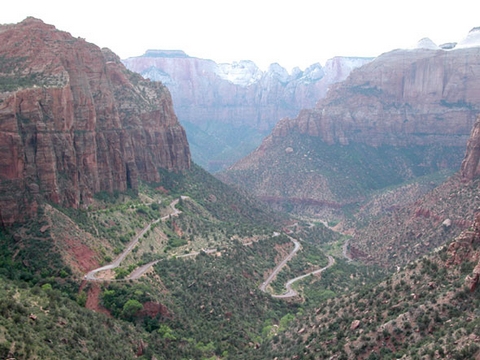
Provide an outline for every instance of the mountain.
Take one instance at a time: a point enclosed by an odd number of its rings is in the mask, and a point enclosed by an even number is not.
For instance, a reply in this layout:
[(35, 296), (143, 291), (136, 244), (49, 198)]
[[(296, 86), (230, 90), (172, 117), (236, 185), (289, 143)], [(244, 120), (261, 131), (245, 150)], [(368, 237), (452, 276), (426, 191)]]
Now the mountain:
[(159, 168), (180, 171), (190, 168), (190, 153), (185, 133), (174, 112), (171, 98), (166, 86), (145, 80), (139, 75), (127, 70), (116, 55), (107, 49), (102, 49), (34, 18), (28, 18), (18, 24), (0, 26), (0, 156), (0, 224), (8, 225), (35, 214), (40, 199), (72, 208), (84, 208), (90, 204), (95, 193), (102, 191), (112, 192), (138, 189), (139, 180), (160, 181)]
[[(330, 194), (346, 202), (343, 207), (327, 198), (284, 203), (293, 207), (322, 206), (337, 211), (355, 210), (356, 222), (346, 217), (343, 231), (360, 224), (352, 237), (336, 233), (319, 221), (281, 216), (266, 209), (264, 204), (223, 183), (190, 161), (184, 133), (173, 112), (168, 90), (126, 70), (116, 56), (30, 17), (20, 24), (0, 27), (0, 48), (10, 48), (0, 56), (1, 201), (2, 218), (17, 222), (0, 225), (0, 358), (11, 359), (259, 359), (348, 358), (357, 359), (478, 358), (480, 336), (478, 319), (480, 218), (478, 213), (480, 117), (471, 130), (460, 172), (436, 188), (436, 181), (447, 174), (430, 174), (436, 162), (454, 163), (453, 145), (427, 149), (427, 145), (375, 147), (366, 143), (319, 144), (317, 136), (296, 133), (289, 147), (278, 146), (285, 158), (276, 158), (276, 166), (300, 149), (305, 156), (287, 164), (291, 173), (299, 179), (321, 167), (327, 175), (338, 173)], [(386, 189), (381, 186), (423, 173), (425, 177)], [(289, 299), (270, 296), (284, 292), (288, 280), (295, 291)], [(318, 188), (315, 182), (307, 178), (306, 198)], [(360, 208), (351, 200), (368, 193)], [(79, 192), (80, 203), (70, 202)], [(424, 256), (436, 244), (436, 251)], [(384, 268), (395, 269), (389, 276)], [(120, 133), (121, 145), (114, 141)], [(417, 194), (429, 191), (422, 199)], [(26, 178), (20, 179), (20, 167)]]
[[(480, 178), (476, 170), (478, 168), (480, 140), (479, 136), (480, 120), (480, 115), (473, 126), (464, 157), (460, 170), (441, 184), (420, 196), (411, 196), (407, 190), (390, 190), (382, 196), (362, 206), (356, 216), (364, 221), (362, 225), (357, 227), (350, 241), (350, 252), (353, 257), (365, 263), (371, 263), (392, 268), (406, 264), (442, 245), (468, 228), (474, 221), (480, 205), (480, 201), (477, 195), (480, 184)], [(372, 207), (376, 207), (377, 217), (364, 216), (364, 212), (371, 215)], [(393, 201), (385, 201), (390, 196)], [(397, 200), (402, 197), (402, 201)]]
[[(264, 205), (222, 183), (191, 161), (184, 130), (177, 121), (167, 88), (127, 70), (115, 55), (33, 18), (29, 18), (18, 24), (1, 26), (0, 31), (0, 206), (2, 224), (0, 233), (0, 359), (91, 359), (95, 358), (154, 359), (233, 357), (260, 336), (265, 321), (283, 317), (293, 306), (279, 303), (258, 289), (258, 284), (292, 242), (280, 232), (283, 218), (265, 209)], [(133, 271), (141, 271), (127, 281), (120, 281)]]
[(325, 96), (330, 85), (346, 78), (352, 70), (372, 60), (367, 58), (356, 58), (338, 57), (328, 60), (323, 69), (319, 63), (312, 65), (303, 71), (296, 67), (290, 74), (278, 64), (273, 64), (265, 71), (260, 70), (252, 61), (242, 61), (229, 64), (218, 64), (213, 61), (188, 56), (183, 51), (149, 50), (144, 55), (123, 60), (126, 67), (152, 80), (160, 81), (169, 88), (172, 95), (176, 114), (187, 131), (193, 159), (209, 171), (217, 171), (243, 157), (255, 148), (281, 118), (296, 116), (300, 109), (313, 107), (316, 101)]
[[(256, 150), (218, 176), (225, 181), (243, 186), (271, 203), (310, 212), (331, 212), (362, 200), (371, 192), (444, 169), (457, 170), (463, 158), (465, 146), (475, 119), (480, 110), (480, 47), (472, 41), (467, 42), (470, 46), (460, 44), (450, 49), (423, 47), (395, 50), (384, 54), (353, 72), (345, 81), (332, 85), (325, 98), (320, 100), (314, 109), (302, 110), (296, 118), (281, 120)], [(474, 38), (479, 29), (473, 29), (468, 38)]]

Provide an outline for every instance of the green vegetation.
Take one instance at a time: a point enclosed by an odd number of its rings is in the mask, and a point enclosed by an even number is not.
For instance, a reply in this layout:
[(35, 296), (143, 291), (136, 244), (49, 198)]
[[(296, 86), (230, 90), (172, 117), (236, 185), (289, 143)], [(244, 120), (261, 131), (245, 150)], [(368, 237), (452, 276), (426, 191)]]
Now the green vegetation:
[(0, 358), (31, 359), (106, 359), (110, 358), (123, 359), (133, 359), (142, 335), (136, 328), (128, 323), (113, 320), (102, 314), (98, 314), (84, 308), (58, 290), (48, 286), (29, 286), (22, 280), (10, 280), (0, 275)]
[[(123, 359), (230, 359), (292, 358), (299, 355), (309, 358), (344, 357), (397, 358), (403, 356), (449, 354), (456, 358), (468, 358), (478, 351), (476, 344), (468, 340), (472, 334), (480, 336), (480, 325), (474, 317), (479, 289), (472, 293), (465, 289), (463, 279), (474, 270), (474, 261), (467, 261), (448, 271), (441, 264), (449, 258), (445, 250), (408, 266), (389, 278), (385, 270), (342, 259), (342, 247), (346, 238), (318, 222), (298, 221), (288, 229), (301, 242), (302, 248), (279, 274), (271, 286), (273, 292), (281, 292), (288, 279), (325, 266), (328, 254), (335, 256), (336, 264), (320, 275), (307, 277), (294, 285), (302, 297), (289, 300), (273, 298), (258, 288), (272, 269), (292, 248), (291, 240), (285, 235), (276, 233), (283, 228), (282, 217), (264, 209), (259, 203), (234, 191), (195, 166), (190, 173), (179, 174), (163, 171), (161, 184), (142, 184), (138, 193), (97, 194), (95, 203), (89, 209), (78, 211), (41, 206), (37, 219), (21, 226), (0, 232), (0, 356), (22, 359), (49, 358), (95, 359), (113, 357)], [(112, 282), (80, 284), (78, 265), (68, 252), (79, 247), (92, 247), (104, 262), (111, 261), (147, 225), (162, 217), (140, 238), (138, 243), (111, 275)], [(140, 280), (123, 281), (135, 268), (153, 260), (161, 260)], [(85, 309), (96, 301), (98, 308), (108, 311), (111, 317)], [(178, 200), (176, 207), (182, 213), (172, 216), (171, 202)], [(197, 256), (181, 257), (195, 251)], [(357, 319), (358, 329), (350, 330)], [(64, 248), (67, 239), (70, 247)]]
[[(397, 359), (403, 356), (409, 359), (426, 359), (443, 358), (466, 359), (475, 357), (480, 349), (476, 342), (480, 335), (480, 323), (475, 316), (479, 304), (478, 295), (480, 290), (477, 288), (472, 292), (464, 286), (465, 276), (471, 273), (476, 260), (465, 257), (461, 264), (444, 267), (449, 258), (446, 246), (437, 253), (410, 264), (401, 271), (375, 284), (361, 285), (364, 281), (372, 278), (372, 269), (364, 269), (358, 268), (353, 272), (354, 265), (340, 262), (335, 269), (326, 273), (318, 283), (312, 284), (306, 291), (306, 300), (310, 301), (309, 296), (316, 293), (315, 289), (329, 289), (320, 293), (327, 301), (316, 298), (317, 310), (295, 318), (287, 331), (280, 334), (276, 340), (262, 344), (259, 350), (248, 354), (252, 359), (271, 358), (286, 358), (301, 354), (307, 359), (336, 357), (340, 358)], [(357, 279), (357, 287), (352, 287), (356, 283), (346, 280), (354, 274)], [(460, 250), (467, 253), (473, 249)]]
[[(262, 158), (260, 164), (253, 169), (229, 170), (219, 175), (223, 178), (255, 193), (260, 188), (270, 187), (284, 209), (294, 213), (302, 213), (310, 206), (315, 208), (316, 202), (308, 203), (310, 199), (323, 199), (326, 203), (343, 205), (338, 211), (345, 209), (348, 204), (354, 205), (373, 192), (442, 170), (445, 166), (457, 170), (464, 155), (464, 149), (456, 147), (414, 146), (408, 148), (383, 145), (376, 147), (352, 142), (348, 145), (328, 144), (316, 137), (293, 132), (281, 141), (273, 142), (269, 157)], [(303, 198), (305, 189), (309, 189), (311, 195), (303, 202), (298, 203), (291, 199)], [(294, 151), (286, 152), (286, 147), (290, 147)], [(279, 164), (272, 168), (271, 163)]]

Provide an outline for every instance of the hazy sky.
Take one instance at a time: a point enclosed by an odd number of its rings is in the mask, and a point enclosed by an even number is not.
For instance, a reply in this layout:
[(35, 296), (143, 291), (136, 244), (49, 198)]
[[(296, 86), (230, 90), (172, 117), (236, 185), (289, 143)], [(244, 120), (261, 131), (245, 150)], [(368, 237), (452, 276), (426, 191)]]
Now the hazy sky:
[(249, 59), (264, 69), (271, 63), (277, 62), (289, 71), (295, 66), (303, 68), (319, 61), (323, 66), (326, 60), (335, 56), (376, 56), (393, 49), (413, 47), (422, 37), (428, 37), (438, 44), (462, 40), (472, 28), (480, 26), (480, 0), (399, 0), (331, 0), (327, 1), (301, 0), (236, 0), (140, 0), (134, 1), (84, 0), (80, 1), (34, 0), (5, 1), (0, 11), (0, 23), (16, 23), (29, 16), (34, 16), (67, 32), (103, 47), (108, 47), (122, 58), (141, 55), (148, 49), (181, 49), (191, 56), (211, 59), (217, 62), (230, 62)]

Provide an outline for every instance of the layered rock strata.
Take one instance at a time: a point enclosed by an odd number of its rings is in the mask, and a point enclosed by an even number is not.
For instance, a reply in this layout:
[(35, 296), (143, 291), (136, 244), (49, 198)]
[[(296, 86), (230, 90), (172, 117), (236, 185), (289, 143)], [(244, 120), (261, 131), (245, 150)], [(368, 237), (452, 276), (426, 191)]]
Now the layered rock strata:
[(296, 116), (301, 109), (314, 107), (316, 102), (325, 96), (330, 85), (345, 79), (352, 70), (369, 62), (372, 58), (358, 58), (338, 57), (328, 60), (323, 68), (319, 63), (312, 65), (303, 71), (297, 68), (289, 72), (278, 64), (272, 64), (266, 71), (262, 71), (251, 61), (242, 61), (230, 64), (218, 64), (211, 60), (191, 57), (180, 51), (149, 50), (144, 55), (123, 60), (127, 68), (153, 80), (160, 81), (166, 85), (172, 93), (175, 109), (181, 123), (185, 126), (195, 161), (210, 171), (215, 171), (234, 162), (254, 149), (281, 118)]
[[(480, 46), (460, 46), (449, 49), (437, 48), (421, 48), (391, 51), (380, 56), (371, 62), (351, 72), (345, 81), (332, 85), (325, 98), (320, 100), (314, 109), (303, 109), (295, 119), (286, 118), (277, 123), (272, 132), (255, 151), (235, 164), (221, 176), (225, 181), (245, 186), (256, 194), (267, 198), (279, 196), (276, 184), (289, 184), (282, 192), (283, 202), (292, 199), (336, 201), (343, 196), (341, 192), (329, 197), (329, 189), (348, 179), (350, 187), (361, 185), (367, 193), (369, 188), (361, 184), (354, 184), (350, 175), (359, 173), (359, 168), (353, 168), (342, 175), (334, 172), (343, 167), (337, 162), (344, 158), (352, 163), (358, 163), (364, 172), (372, 174), (379, 168), (371, 165), (376, 161), (391, 173), (377, 173), (371, 182), (386, 174), (385, 187), (442, 169), (459, 170), (469, 135), (480, 109)], [(305, 171), (289, 171), (294, 164), (304, 163), (306, 159), (311, 159), (310, 164), (320, 162), (323, 167), (305, 166)], [(289, 165), (276, 161), (282, 148), (288, 151)], [(317, 173), (321, 175), (306, 187), (305, 182)], [(333, 163), (328, 160), (333, 152), (344, 154), (335, 158)], [(265, 163), (275, 164), (275, 169), (265, 169)], [(313, 153), (315, 143), (321, 149), (320, 153)], [(468, 168), (470, 172), (478, 172), (477, 168)], [(352, 200), (357, 201), (362, 196), (355, 196)], [(395, 169), (387, 164), (398, 164)], [(291, 140), (303, 138), (300, 143)], [(306, 139), (310, 142), (310, 146), (305, 146)]]
[(148, 81), (126, 69), (117, 56), (107, 49), (102, 49), (32, 17), (18, 24), (0, 26), (0, 224), (9, 225), (34, 213), (39, 199), (75, 208), (88, 205), (97, 191), (109, 192), (136, 189), (140, 180), (152, 182), (160, 180), (159, 167), (177, 172), (190, 167), (190, 153), (184, 130), (177, 120), (168, 90), (161, 84)]

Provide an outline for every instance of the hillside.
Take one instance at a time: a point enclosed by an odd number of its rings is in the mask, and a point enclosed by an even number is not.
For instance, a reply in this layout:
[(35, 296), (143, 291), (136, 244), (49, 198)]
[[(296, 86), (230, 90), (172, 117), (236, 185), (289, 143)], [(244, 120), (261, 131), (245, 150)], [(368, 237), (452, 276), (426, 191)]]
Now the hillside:
[[(433, 137), (453, 140), (435, 147), (429, 141), (412, 144), (327, 143), (316, 135), (299, 131), (275, 132), (253, 156), (271, 151), (277, 158), (263, 158), (243, 181), (253, 190), (260, 178), (276, 185), (262, 195), (281, 209), (308, 216), (296, 216), (276, 212), (246, 191), (221, 182), (191, 160), (185, 134), (176, 117), (168, 90), (162, 84), (147, 81), (125, 69), (117, 56), (31, 17), (19, 24), (0, 27), (0, 114), (0, 199), (0, 359), (267, 359), (336, 358), (367, 359), (474, 358), (479, 356), (478, 302), (480, 221), (478, 210), (480, 119), (473, 125), (467, 145), (459, 156), (459, 133)], [(450, 177), (456, 163), (460, 172)], [(304, 189), (293, 189), (296, 180)]]
[[(123, 342), (114, 350), (106, 346), (102, 354), (124, 352), (121, 358), (130, 359), (137, 355), (147, 359), (202, 358), (206, 357), (235, 358), (246, 349), (262, 341), (266, 335), (262, 333), (266, 323), (276, 324), (298, 312), (300, 305), (273, 298), (259, 290), (258, 286), (292, 246), (288, 237), (280, 234), (284, 219), (262, 208), (261, 204), (240, 194), (217, 180), (194, 164), (191, 169), (182, 173), (164, 172), (160, 183), (140, 184), (138, 193), (97, 193), (89, 209), (81, 210), (41, 204), (38, 216), (25, 224), (2, 230), (1, 237), (0, 278), (5, 287), (20, 294), (0, 313), (3, 353), (18, 359), (60, 358), (72, 356), (84, 342), (80, 357), (94, 358), (95, 337), (107, 337), (112, 345)], [(279, 279), (297, 275), (325, 265), (322, 243), (339, 241), (338, 236), (319, 224), (304, 235), (308, 241), (303, 244), (304, 249)], [(130, 249), (117, 268), (96, 272), (93, 282), (86, 277), (87, 272), (111, 263), (126, 250)], [(123, 339), (101, 333), (103, 321), (107, 323), (106, 329), (124, 328)], [(138, 278), (130, 275), (146, 265), (146, 272)], [(62, 331), (48, 333), (46, 327), (61, 327)], [(132, 248), (128, 244), (139, 235), (138, 243)], [(87, 321), (88, 312), (83, 307), (95, 311)], [(173, 202), (179, 212), (172, 213)], [(59, 310), (45, 312), (51, 308)]]
[(297, 318), (288, 332), (273, 336), (270, 342), (263, 344), (258, 350), (250, 352), (245, 358), (311, 359), (324, 358), (353, 359), (433, 359), (440, 358), (471, 359), (478, 358), (480, 351), (478, 344), (480, 333), (476, 313), (478, 306), (478, 268), (480, 229), (480, 218), (477, 217), (472, 227), (434, 253), (411, 262), (384, 281), (324, 302), (313, 311)]
[(450, 177), (443, 183), (420, 196), (417, 190), (412, 197), (408, 189), (392, 189), (360, 207), (360, 211), (355, 214), (356, 224), (351, 223), (356, 229), (350, 243), (350, 252), (352, 256), (364, 262), (376, 264), (392, 268), (403, 265), (424, 255), (454, 237), (470, 226), (480, 205), (478, 197), (478, 190), (479, 180), (477, 172), (479, 158), (478, 153), (480, 116), (473, 126), (460, 171)]

